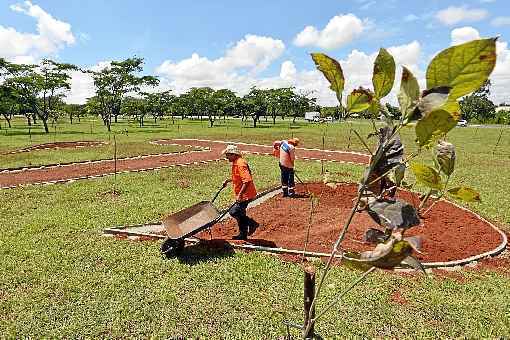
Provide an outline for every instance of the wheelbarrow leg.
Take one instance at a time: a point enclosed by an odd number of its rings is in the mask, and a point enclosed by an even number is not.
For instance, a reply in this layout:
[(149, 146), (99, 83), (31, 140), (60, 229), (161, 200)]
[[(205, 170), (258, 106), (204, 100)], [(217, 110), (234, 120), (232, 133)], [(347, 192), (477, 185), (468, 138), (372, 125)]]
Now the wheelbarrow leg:
[(185, 244), (185, 243), (184, 239), (173, 239), (167, 238), (162, 244), (160, 249), (162, 254), (168, 259), (179, 256), (182, 252), (184, 248)]

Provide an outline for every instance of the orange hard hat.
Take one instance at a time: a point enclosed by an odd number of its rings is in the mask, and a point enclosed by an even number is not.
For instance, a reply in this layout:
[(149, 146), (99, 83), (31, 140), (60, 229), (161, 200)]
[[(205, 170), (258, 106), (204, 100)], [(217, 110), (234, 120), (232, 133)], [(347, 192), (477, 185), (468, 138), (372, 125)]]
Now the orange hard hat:
[(298, 145), (300, 141), (299, 138), (293, 138), (288, 141), (288, 142), (293, 145), (296, 146)]

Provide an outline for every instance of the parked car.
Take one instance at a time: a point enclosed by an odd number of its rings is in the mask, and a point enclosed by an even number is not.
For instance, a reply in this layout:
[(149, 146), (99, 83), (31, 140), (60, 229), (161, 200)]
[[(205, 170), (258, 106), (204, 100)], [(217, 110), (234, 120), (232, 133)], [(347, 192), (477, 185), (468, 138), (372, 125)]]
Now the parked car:
[(462, 127), (467, 127), (467, 121), (462, 119), (463, 120), (459, 120), (457, 124), (457, 126)]
[(312, 122), (312, 121), (317, 122), (320, 118), (320, 113), (318, 112), (306, 112), (305, 115), (305, 120)]

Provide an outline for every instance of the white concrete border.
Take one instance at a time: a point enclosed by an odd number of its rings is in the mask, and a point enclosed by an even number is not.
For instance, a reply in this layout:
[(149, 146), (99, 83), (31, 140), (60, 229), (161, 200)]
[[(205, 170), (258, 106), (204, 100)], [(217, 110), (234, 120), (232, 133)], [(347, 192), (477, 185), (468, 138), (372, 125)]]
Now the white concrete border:
[[(107, 160), (91, 160), (62, 164), (57, 164), (29, 167), (24, 167), (20, 169), (9, 170), (9, 169), (0, 170), (0, 173), (14, 173), (35, 170), (46, 169), (83, 164), (93, 164), (113, 161), (112, 158)], [(74, 177), (73, 178), (31, 183), (0, 187), (0, 189), (11, 189), (19, 187), (26, 187), (32, 185), (46, 185), (60, 183), (73, 182), (77, 180), (97, 178), (116, 174), (113, 172), (94, 175)], [(196, 150), (180, 152), (155, 154), (143, 155), (132, 157), (118, 159), (118, 161), (172, 155), (179, 155), (211, 151), (210, 147), (202, 147), (190, 144), (183, 144), (169, 143), (168, 145), (186, 146), (188, 147), (199, 148), (202, 150)], [(118, 171), (117, 174), (133, 172), (139, 172), (169, 168), (179, 166), (185, 166), (203, 164), (215, 161), (220, 161), (223, 159), (210, 159), (212, 160), (199, 161), (177, 164), (167, 165), (148, 168), (128, 170)], [(257, 144), (243, 143), (220, 141), (215, 141), (196, 139), (158, 139), (149, 143), (156, 143), (160, 141), (173, 141), (171, 140), (187, 141), (212, 142), (225, 144), (232, 143), (262, 147), (271, 148), (270, 146)], [(308, 161), (324, 162), (345, 164), (358, 165), (365, 165), (365, 163), (361, 163), (349, 161), (343, 161), (324, 159), (306, 157), (302, 157), (301, 160)], [(368, 155), (355, 152), (347, 152), (335, 150), (308, 149), (304, 148), (302, 150), (322, 151), (326, 152), (361, 155), (369, 157)], [(251, 152), (245, 152), (245, 154), (266, 155), (272, 155), (272, 153), (255, 151)]]

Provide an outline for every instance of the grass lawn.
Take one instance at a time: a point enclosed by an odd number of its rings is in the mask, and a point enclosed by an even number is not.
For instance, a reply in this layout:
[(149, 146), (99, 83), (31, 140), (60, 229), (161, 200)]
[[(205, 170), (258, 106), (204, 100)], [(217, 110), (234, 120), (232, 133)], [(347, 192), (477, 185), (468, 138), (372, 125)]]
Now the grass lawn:
[[(116, 186), (121, 194), (112, 196), (113, 177), (79, 181), (62, 185), (36, 186), (0, 191), (0, 332), (3, 337), (145, 337), (274, 338), (285, 334), (284, 319), (301, 322), (302, 274), (299, 267), (262, 253), (219, 253), (190, 247), (181, 259), (163, 260), (159, 254), (159, 242), (120, 241), (101, 236), (104, 227), (158, 220), (162, 214), (183, 208), (212, 195), (230, 170), (228, 164), (223, 162), (202, 166), (118, 175)], [(510, 336), (510, 275), (489, 271), (461, 271), (453, 277), (400, 275), (378, 271), (350, 294), (317, 325), (316, 330), (324, 337), (381, 337), (412, 338), (465, 337), (472, 338)], [(507, 191), (510, 181), (510, 131), (505, 131), (497, 149), (492, 153), (499, 134), (499, 129), (455, 129), (449, 138), (457, 145), (458, 163), (454, 181), (479, 189), (483, 202), (470, 208), (510, 230), (510, 202)], [(141, 129), (125, 122), (115, 127), (116, 131), (128, 129), (124, 149), (130, 152), (135, 144), (159, 138), (204, 138), (268, 143), (275, 139), (292, 135), (302, 138), (305, 147), (321, 147), (324, 134), (326, 148), (362, 150), (362, 146), (352, 136), (350, 145), (348, 124), (340, 123), (324, 126), (302, 123), (292, 126), (287, 122), (279, 122), (276, 127), (263, 123), (260, 128), (240, 128), (241, 121), (229, 121), (207, 129), (207, 122), (176, 121), (176, 126), (163, 121), (159, 127), (150, 125)], [(99, 122), (90, 135), (90, 126), (84, 123), (63, 125), (55, 140), (109, 140)], [(258, 188), (270, 187), (279, 181), (273, 158), (249, 156)], [(318, 307), (357, 277), (359, 273), (340, 267), (331, 271)], [(12, 130), (0, 132), (0, 144), (3, 151), (31, 145), (20, 123)], [(361, 167), (327, 163), (326, 168), (342, 180), (357, 181), (362, 171)], [(301, 162), (297, 165), (305, 180), (320, 180), (320, 162)], [(32, 144), (52, 142), (52, 135), (35, 134)], [(221, 194), (219, 203), (226, 206), (231, 198), (227, 192)], [(366, 134), (370, 127), (367, 123), (352, 123)], [(412, 142), (412, 130), (402, 133), (407, 142)], [(55, 152), (71, 157), (72, 151), (63, 149)], [(50, 162), (53, 156), (49, 152), (40, 162)]]

